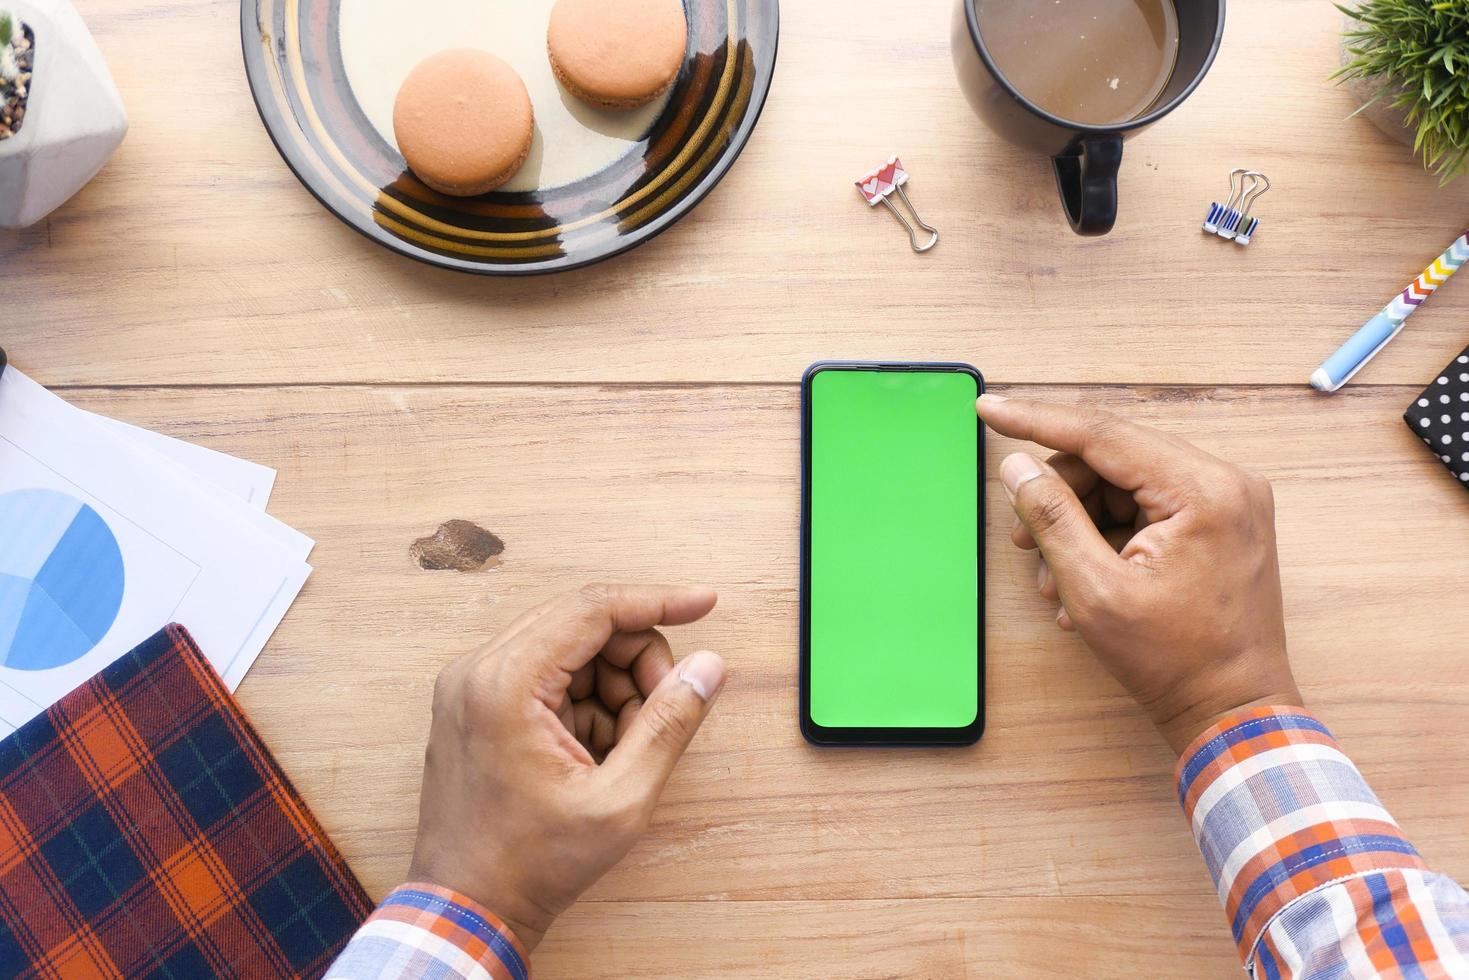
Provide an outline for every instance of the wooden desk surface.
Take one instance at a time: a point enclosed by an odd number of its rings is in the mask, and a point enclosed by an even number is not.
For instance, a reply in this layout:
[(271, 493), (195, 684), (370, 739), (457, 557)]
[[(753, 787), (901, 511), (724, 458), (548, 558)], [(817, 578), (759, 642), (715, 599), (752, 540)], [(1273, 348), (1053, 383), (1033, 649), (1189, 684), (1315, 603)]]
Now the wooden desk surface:
[[(432, 270), (373, 247), (324, 212), (287, 171), (258, 122), (241, 69), (235, 0), (77, 0), (109, 60), (133, 119), (127, 142), (95, 182), (39, 227), (0, 236), (6, 310), (1, 340), (18, 366), (81, 405), (280, 468), (272, 512), (316, 538), (315, 575), (239, 692), (248, 712), (371, 891), (381, 896), (406, 870), (433, 674), (528, 604), (587, 579), (703, 581), (722, 591), (709, 621), (673, 632), (678, 647), (711, 646), (730, 659), (735, 678), (669, 789), (649, 838), (558, 925), (536, 959), (540, 977), (1128, 976), (1233, 977), (1238, 966), (1208, 881), (1171, 796), (1169, 753), (1076, 639), (1059, 634), (1033, 586), (1034, 564), (1004, 541), (1010, 518), (993, 507), (989, 549), (989, 733), (971, 751), (821, 752), (802, 744), (795, 723), (799, 372), (814, 358), (907, 355), (972, 361), (1003, 391), (1110, 406), (1176, 431), (1270, 476), (1276, 485), (1292, 654), (1302, 686), (1431, 863), (1469, 881), (1463, 802), (1469, 799), (1469, 501), (1398, 419), (1410, 399), (1468, 339), (1469, 284), (1449, 286), (1345, 393), (1326, 399), (1305, 388), (1308, 370), (1461, 231), (1469, 211), (1469, 179), (1442, 190), (1328, 83), (1341, 15), (1316, 0), (1238, 0), (1214, 71), (1186, 107), (1127, 146), (1118, 229), (1099, 241), (1065, 231), (1046, 163), (1001, 143), (972, 119), (951, 77), (947, 3), (788, 2), (773, 93), (752, 142), (730, 176), (693, 215), (647, 246), (595, 269), (527, 281), (483, 280)], [(912, 256), (893, 221), (860, 206), (850, 179), (896, 149), (911, 167), (913, 200), (944, 235), (932, 254)], [(419, 570), (408, 545), (451, 517), (475, 520), (507, 542), (500, 567), (476, 575)], [(1202, 237), (1197, 222), (1240, 164), (1270, 174), (1260, 236), (1247, 250)], [(993, 440), (992, 465), (1014, 445)]]

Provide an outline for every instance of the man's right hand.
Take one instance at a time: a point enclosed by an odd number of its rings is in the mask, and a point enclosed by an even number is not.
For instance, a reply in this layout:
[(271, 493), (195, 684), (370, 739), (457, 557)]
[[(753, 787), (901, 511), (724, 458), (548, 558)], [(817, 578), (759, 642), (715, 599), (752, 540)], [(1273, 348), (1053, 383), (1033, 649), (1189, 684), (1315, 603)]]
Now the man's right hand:
[(527, 951), (534, 950), (553, 920), (629, 851), (648, 826), (659, 795), (723, 687), (726, 671), (722, 659), (712, 652), (695, 652), (678, 663), (658, 627), (690, 623), (704, 617), (717, 602), (713, 590), (694, 587), (592, 585), (536, 607), (515, 620), (483, 649), (446, 665), (436, 685), (410, 882), (437, 885), (478, 902), (503, 919)]
[(1012, 537), (1018, 547), (1042, 552), (1037, 585), (1045, 596), (1060, 603), (1057, 620), (1062, 629), (1077, 629), (1100, 660), (1139, 702), (1177, 753), (1217, 718), (1237, 709), (1262, 704), (1302, 705), (1287, 659), (1271, 490), (1267, 480), (1216, 458), (1181, 439), (1098, 411), (985, 395), (978, 400), (978, 413), (995, 432), (1057, 450), (1046, 463), (1022, 452), (1004, 459), (999, 473), (1019, 520)]

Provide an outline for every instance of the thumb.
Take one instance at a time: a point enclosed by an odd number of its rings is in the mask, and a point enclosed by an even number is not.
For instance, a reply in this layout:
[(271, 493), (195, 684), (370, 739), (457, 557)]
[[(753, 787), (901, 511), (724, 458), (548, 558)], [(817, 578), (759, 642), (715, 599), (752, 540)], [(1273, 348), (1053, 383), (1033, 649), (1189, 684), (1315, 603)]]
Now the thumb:
[(1001, 480), (1018, 517), (1039, 546), (1064, 600), (1075, 601), (1095, 589), (1100, 579), (1118, 559), (1070, 485), (1051, 468), (1025, 453), (1016, 453), (1004, 459), (1000, 467)]
[(638, 710), (628, 729), (609, 755), (602, 768), (617, 782), (652, 802), (661, 792), (677, 763), (693, 739), (724, 684), (726, 669), (723, 659), (713, 652), (702, 651), (691, 654), (665, 676)]

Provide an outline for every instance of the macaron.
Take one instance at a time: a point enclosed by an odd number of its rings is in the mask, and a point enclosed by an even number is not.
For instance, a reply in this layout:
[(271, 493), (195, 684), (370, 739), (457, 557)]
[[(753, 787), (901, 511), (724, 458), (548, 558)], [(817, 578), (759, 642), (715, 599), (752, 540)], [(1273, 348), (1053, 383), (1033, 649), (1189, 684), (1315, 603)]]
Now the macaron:
[(627, 110), (653, 101), (673, 84), (683, 63), (687, 41), (687, 27), (682, 0), (558, 0), (550, 13), (547, 41), (550, 63), (559, 81), (574, 96), (600, 109)]
[(392, 127), (398, 146), (409, 168), (424, 184), (444, 194), (466, 197), (485, 193), (507, 182), (527, 159), (533, 139), (533, 111), (530, 96), (520, 75), (504, 60), (483, 50), (460, 48), (441, 51), (423, 60), (409, 72), (395, 99)]

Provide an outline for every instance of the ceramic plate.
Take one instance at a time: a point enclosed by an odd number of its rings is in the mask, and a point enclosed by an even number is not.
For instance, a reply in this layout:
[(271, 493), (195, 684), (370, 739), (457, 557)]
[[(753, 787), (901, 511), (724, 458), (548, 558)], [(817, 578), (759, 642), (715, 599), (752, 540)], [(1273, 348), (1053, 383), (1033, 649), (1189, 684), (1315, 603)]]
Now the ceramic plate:
[[(281, 155), (310, 192), (350, 227), (400, 253), (439, 266), (482, 274), (531, 274), (581, 267), (627, 250), (659, 233), (698, 204), (731, 166), (752, 132), (771, 82), (778, 34), (778, 0), (685, 0), (690, 35), (684, 66), (671, 92), (652, 106), (623, 115), (592, 110), (544, 82), (544, 22), (497, 23), (490, 0), (445, 0), (374, 7), (385, 0), (241, 0), (242, 36), (247, 75), (262, 119)], [(399, 78), (424, 54), (456, 42), (489, 49), (513, 62), (533, 92), (538, 130), (531, 157), (508, 188), (472, 199), (437, 194), (411, 176), (391, 139), (391, 98)], [(520, 11), (534, 8), (543, 19), (552, 1), (502, 0)], [(517, 34), (523, 38), (516, 53), (496, 50), (496, 41)], [(413, 24), (421, 14), (454, 20), (434, 35), (434, 22)]]

